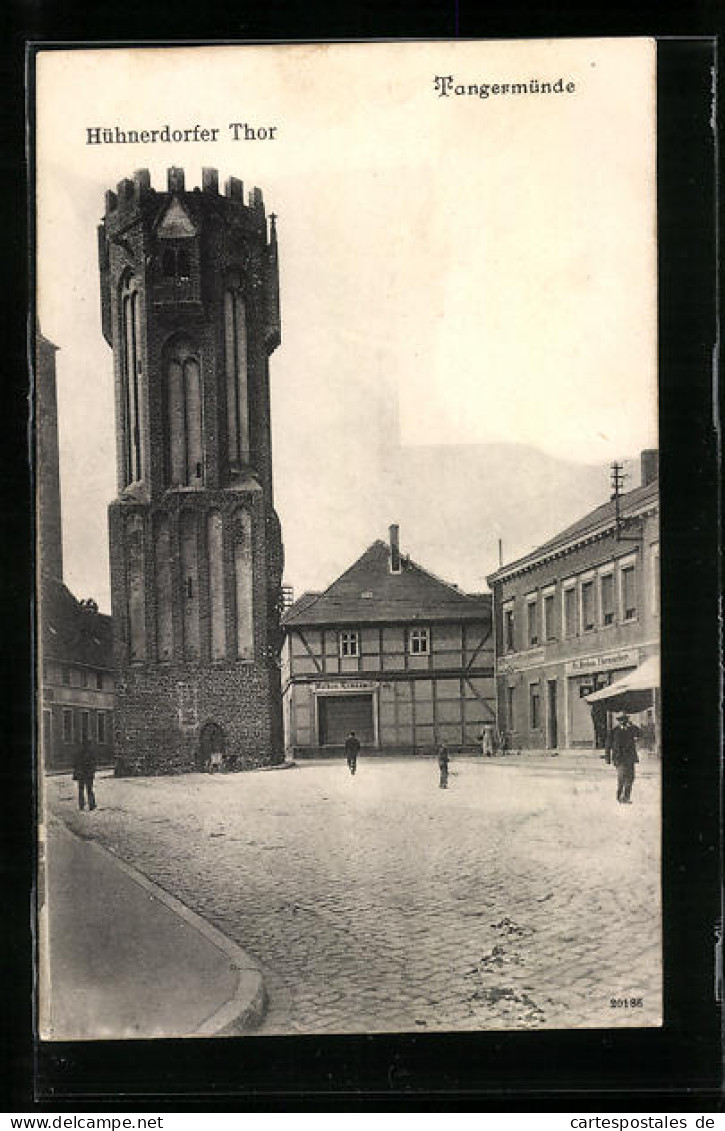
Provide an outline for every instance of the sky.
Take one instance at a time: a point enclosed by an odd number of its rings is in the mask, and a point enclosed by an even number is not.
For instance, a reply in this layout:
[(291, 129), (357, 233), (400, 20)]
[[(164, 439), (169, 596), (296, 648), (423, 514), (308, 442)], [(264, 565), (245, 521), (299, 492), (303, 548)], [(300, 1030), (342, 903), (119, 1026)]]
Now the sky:
[[(637, 39), (88, 50), (40, 53), (37, 90), (38, 311), (42, 330), (57, 346), (65, 580), (78, 597), (92, 596), (108, 611), (107, 505), (116, 494), (112, 356), (101, 334), (96, 232), (106, 190), (139, 168), (149, 168), (154, 187), (164, 190), (168, 166), (183, 165), (188, 188), (200, 183), (202, 165), (262, 188), (267, 209), (278, 214), (283, 342), (271, 359), (275, 497), (286, 549), (285, 578), (297, 591), (326, 586), (393, 522), (400, 522), (402, 548), (439, 575), (477, 592), (498, 563), (499, 538), (510, 561), (609, 496), (608, 463), (656, 446), (655, 44)], [(217, 127), (218, 141), (205, 144), (87, 145), (88, 127), (151, 128)], [(435, 75), (450, 75), (461, 85), (563, 80), (575, 90), (552, 95), (438, 96)], [(274, 140), (232, 141), (230, 122), (276, 128)]]

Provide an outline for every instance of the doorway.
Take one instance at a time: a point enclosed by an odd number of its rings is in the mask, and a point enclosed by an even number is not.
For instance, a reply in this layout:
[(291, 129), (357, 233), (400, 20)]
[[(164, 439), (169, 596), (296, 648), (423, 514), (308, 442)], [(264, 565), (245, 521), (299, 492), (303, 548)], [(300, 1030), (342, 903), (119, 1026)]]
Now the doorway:
[(210, 721), (205, 724), (201, 732), (197, 758), (198, 768), (202, 769), (212, 761), (212, 754), (225, 755), (225, 737), (223, 729), (216, 722)]
[(558, 746), (557, 694), (557, 680), (547, 680), (547, 747), (555, 750)]
[(321, 696), (318, 701), (319, 719), (319, 745), (343, 745), (348, 734), (353, 730), (363, 745), (371, 745), (375, 742), (373, 716), (373, 694), (339, 695)]

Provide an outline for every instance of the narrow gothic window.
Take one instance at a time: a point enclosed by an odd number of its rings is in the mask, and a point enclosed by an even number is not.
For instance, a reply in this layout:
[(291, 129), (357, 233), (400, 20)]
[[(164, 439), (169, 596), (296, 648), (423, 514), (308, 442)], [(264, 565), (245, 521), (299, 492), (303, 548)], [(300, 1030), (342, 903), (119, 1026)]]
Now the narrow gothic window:
[(190, 257), (188, 248), (183, 247), (178, 249), (177, 256), (177, 273), (180, 279), (187, 280), (190, 278)]
[(169, 522), (167, 515), (162, 515), (159, 519), (156, 533), (155, 550), (155, 563), (157, 658), (162, 661), (171, 660), (173, 651), (172, 596), (172, 555)]
[(211, 639), (211, 659), (222, 659), (226, 654), (226, 630), (224, 610), (224, 581), (223, 564), (222, 517), (218, 511), (211, 511), (207, 521), (207, 544), (210, 599)]
[(181, 555), (181, 566), (184, 590), (183, 597), (184, 653), (185, 659), (195, 661), (199, 659), (200, 648), (198, 543), (197, 516), (194, 511), (184, 511), (181, 516), (180, 527)]
[(166, 388), (167, 479), (171, 486), (201, 487), (203, 482), (202, 401), (200, 363), (198, 351), (192, 342), (181, 337), (167, 347), (165, 360)]
[(250, 514), (243, 510), (237, 510), (233, 517), (236, 632), (237, 655), (239, 659), (252, 659), (254, 655), (253, 588), (253, 575), (254, 559), (252, 543), (252, 522)]
[(127, 566), (128, 588), (127, 598), (129, 633), (129, 656), (131, 661), (139, 661), (145, 659), (145, 635), (144, 550), (143, 520), (140, 514), (132, 514), (127, 517), (126, 534), (128, 551)]
[(246, 309), (244, 299), (238, 290), (227, 289), (224, 296), (225, 361), (227, 390), (227, 407), (229, 454), (230, 464), (235, 465), (249, 462), (248, 353), (247, 342)]
[(125, 478), (127, 484), (142, 479), (142, 469), (139, 394), (140, 346), (139, 295), (132, 276), (123, 284), (121, 300), (123, 344), (123, 381), (125, 432)]

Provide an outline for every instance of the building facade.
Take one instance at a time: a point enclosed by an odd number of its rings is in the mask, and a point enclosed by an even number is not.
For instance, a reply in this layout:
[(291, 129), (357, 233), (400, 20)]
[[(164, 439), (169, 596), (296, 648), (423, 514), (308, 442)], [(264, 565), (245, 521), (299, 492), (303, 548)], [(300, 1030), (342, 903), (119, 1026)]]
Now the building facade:
[(498, 729), (516, 746), (527, 748), (603, 747), (609, 722), (605, 707), (588, 705), (585, 697), (637, 668), (646, 659), (659, 653), (659, 497), (657, 452), (642, 452), (642, 486), (607, 502), (529, 554), (497, 570), (488, 578), (494, 601)]
[(491, 596), (468, 595), (443, 582), (400, 553), (397, 527), (391, 527), (390, 543), (377, 541), (323, 593), (306, 593), (284, 617), (283, 684), (286, 745), (292, 757), (339, 752), (349, 731), (355, 731), (365, 751), (414, 754), (430, 752), (443, 740), (454, 750), (479, 750), (482, 727), (495, 719)]
[(82, 742), (92, 747), (100, 765), (113, 763), (113, 727), (114, 681), (111, 618), (98, 612), (95, 601), (78, 601), (63, 583), (63, 560), (56, 375), (57, 347), (38, 332), (36, 336), (35, 398), (36, 446), (36, 538), (37, 589), (39, 601), (38, 659), (38, 743), (43, 766), (48, 770), (68, 770)]
[(82, 744), (91, 748), (100, 766), (111, 766), (114, 761), (113, 728), (114, 698), (114, 679), (111, 617), (100, 613), (92, 600), (78, 601), (60, 580), (48, 579), (44, 587), (41, 620), (40, 677), (41, 681), (40, 742), (45, 770), (69, 770)]
[(279, 666), (282, 548), (280, 525), (273, 502), (268, 358), (281, 341), (275, 215), (268, 221), (259, 188), (245, 197), (242, 182), (230, 177), (221, 195), (216, 170), (203, 169), (202, 187), (187, 191), (183, 169), (169, 169), (166, 191), (153, 190), (147, 169), (108, 192), (99, 238), (103, 334), (113, 350), (116, 395), (117, 497), (109, 508), (112, 602), (116, 675), (115, 741), (118, 773), (162, 773), (203, 767), (214, 754), (221, 754), (232, 768), (270, 763), (283, 757)]

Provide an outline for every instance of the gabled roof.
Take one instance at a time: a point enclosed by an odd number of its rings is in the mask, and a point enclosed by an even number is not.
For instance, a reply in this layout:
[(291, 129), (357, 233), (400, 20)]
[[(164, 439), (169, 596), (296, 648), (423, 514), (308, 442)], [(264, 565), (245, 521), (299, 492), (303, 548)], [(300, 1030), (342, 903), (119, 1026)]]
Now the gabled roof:
[[(615, 521), (615, 502), (611, 499), (595, 509), (526, 555), (504, 566), (488, 576), (489, 583), (497, 579), (518, 571), (541, 560), (554, 553), (562, 551), (564, 547), (574, 545), (592, 535), (603, 532), (614, 527)], [(648, 504), (657, 505), (659, 494), (659, 484), (657, 478), (650, 483), (623, 494), (620, 498), (620, 513), (622, 517), (628, 517), (641, 510), (647, 509)]]
[(113, 669), (112, 618), (77, 600), (62, 581), (45, 576), (41, 583), (41, 605), (40, 616), (44, 658), (102, 669)]
[(290, 609), (282, 619), (284, 628), (336, 625), (487, 620), (491, 617), (491, 595), (466, 595), (403, 556), (399, 574), (390, 570), (390, 547), (379, 539), (369, 547), (358, 560), (321, 594), (305, 593)]

